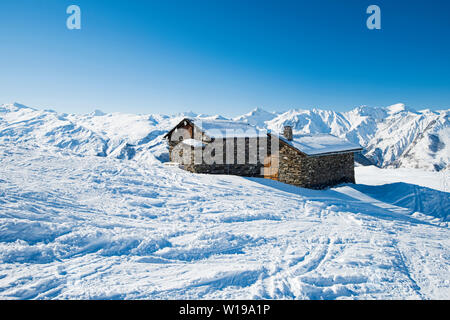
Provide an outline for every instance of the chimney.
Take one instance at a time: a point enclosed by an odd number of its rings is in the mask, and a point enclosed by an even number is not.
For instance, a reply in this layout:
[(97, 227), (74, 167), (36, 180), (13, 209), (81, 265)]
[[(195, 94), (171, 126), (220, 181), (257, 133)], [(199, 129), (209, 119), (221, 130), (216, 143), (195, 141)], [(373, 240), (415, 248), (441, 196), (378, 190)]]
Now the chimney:
[(290, 126), (284, 126), (283, 134), (285, 138), (289, 141), (292, 141), (293, 140), (293, 136), (292, 127)]

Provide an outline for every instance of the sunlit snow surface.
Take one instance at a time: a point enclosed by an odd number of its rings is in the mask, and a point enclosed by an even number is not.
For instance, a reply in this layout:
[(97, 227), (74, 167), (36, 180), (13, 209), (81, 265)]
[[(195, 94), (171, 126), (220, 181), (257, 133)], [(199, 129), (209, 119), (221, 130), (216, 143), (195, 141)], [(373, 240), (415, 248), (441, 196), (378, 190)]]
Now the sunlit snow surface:
[(231, 299), (450, 299), (450, 250), (448, 178), (445, 173), (365, 167), (357, 168), (357, 185), (344, 185), (325, 191), (303, 189), (268, 180), (226, 176), (190, 174), (176, 167), (106, 157), (82, 156), (49, 148), (33, 148), (26, 145), (2, 144), (0, 151), (0, 299), (7, 299)]
[[(167, 144), (161, 137), (182, 119), (196, 114), (182, 114), (172, 117), (161, 115), (105, 114), (99, 111), (86, 115), (74, 115), (38, 110), (16, 104), (0, 106), (0, 299), (186, 299), (190, 298), (259, 299), (450, 299), (449, 170), (449, 112), (409, 112), (401, 104), (382, 109), (362, 107), (342, 114), (329, 111), (291, 111), (281, 114), (274, 114), (258, 109), (238, 119), (279, 132), (285, 124), (294, 126), (294, 134), (331, 133), (362, 145), (385, 164), (395, 163), (403, 169), (356, 168), (356, 185), (342, 185), (331, 190), (316, 191), (299, 188), (268, 180), (229, 176), (195, 175), (161, 163), (168, 160)], [(219, 116), (203, 117), (207, 120), (224, 119)], [(441, 171), (429, 172), (412, 168)]]

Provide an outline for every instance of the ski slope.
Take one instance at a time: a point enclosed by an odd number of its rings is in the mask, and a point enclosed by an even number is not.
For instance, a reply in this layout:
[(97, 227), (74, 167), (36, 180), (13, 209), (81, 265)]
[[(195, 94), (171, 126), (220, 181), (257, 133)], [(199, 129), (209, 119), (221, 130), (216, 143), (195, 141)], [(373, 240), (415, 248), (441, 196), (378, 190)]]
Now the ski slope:
[(50, 144), (38, 147), (25, 142), (0, 143), (0, 299), (450, 299), (450, 249), (448, 177), (445, 172), (428, 172), (411, 169), (380, 169), (372, 167), (356, 167), (357, 185), (342, 185), (332, 189), (319, 191), (294, 187), (270, 180), (232, 176), (198, 175), (159, 163), (82, 154)]

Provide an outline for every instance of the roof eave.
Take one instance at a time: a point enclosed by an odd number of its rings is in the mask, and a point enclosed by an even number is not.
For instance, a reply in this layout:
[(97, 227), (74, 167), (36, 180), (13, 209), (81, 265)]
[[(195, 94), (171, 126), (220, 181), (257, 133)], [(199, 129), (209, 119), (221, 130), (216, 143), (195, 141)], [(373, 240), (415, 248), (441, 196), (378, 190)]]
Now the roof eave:
[(305, 154), (310, 157), (315, 157), (331, 155), (343, 154), (350, 153), (354, 153), (363, 151), (363, 148), (356, 148), (358, 149), (340, 150), (342, 151), (329, 152), (313, 154)]
[(287, 146), (306, 156), (311, 157), (316, 157), (330, 155), (337, 154), (354, 153), (363, 151), (363, 147), (352, 149), (344, 150), (333, 152), (329, 152), (314, 154), (309, 154), (305, 152), (300, 150), (278, 135), (275, 135), (269, 132), (268, 135), (271, 136), (278, 138), (278, 140)]
[(163, 140), (164, 139), (168, 138), (169, 135), (173, 133), (173, 131), (179, 127), (182, 122), (187, 121), (192, 125), (194, 125), (192, 120), (189, 118), (183, 118), (181, 121), (168, 132), (163, 136)]

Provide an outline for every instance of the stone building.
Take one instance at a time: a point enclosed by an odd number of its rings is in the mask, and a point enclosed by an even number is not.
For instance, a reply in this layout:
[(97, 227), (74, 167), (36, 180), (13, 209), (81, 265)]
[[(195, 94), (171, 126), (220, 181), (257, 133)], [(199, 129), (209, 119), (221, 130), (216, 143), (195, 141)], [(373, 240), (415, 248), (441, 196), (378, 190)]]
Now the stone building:
[(284, 127), (282, 135), (257, 128), (245, 123), (223, 120), (190, 119), (186, 118), (165, 135), (169, 145), (170, 158), (172, 162), (180, 163), (185, 170), (196, 173), (223, 174), (267, 178), (302, 187), (317, 189), (324, 188), (345, 182), (354, 183), (354, 153), (362, 151), (361, 147), (344, 139), (328, 134), (293, 135), (292, 128), (288, 126)]

